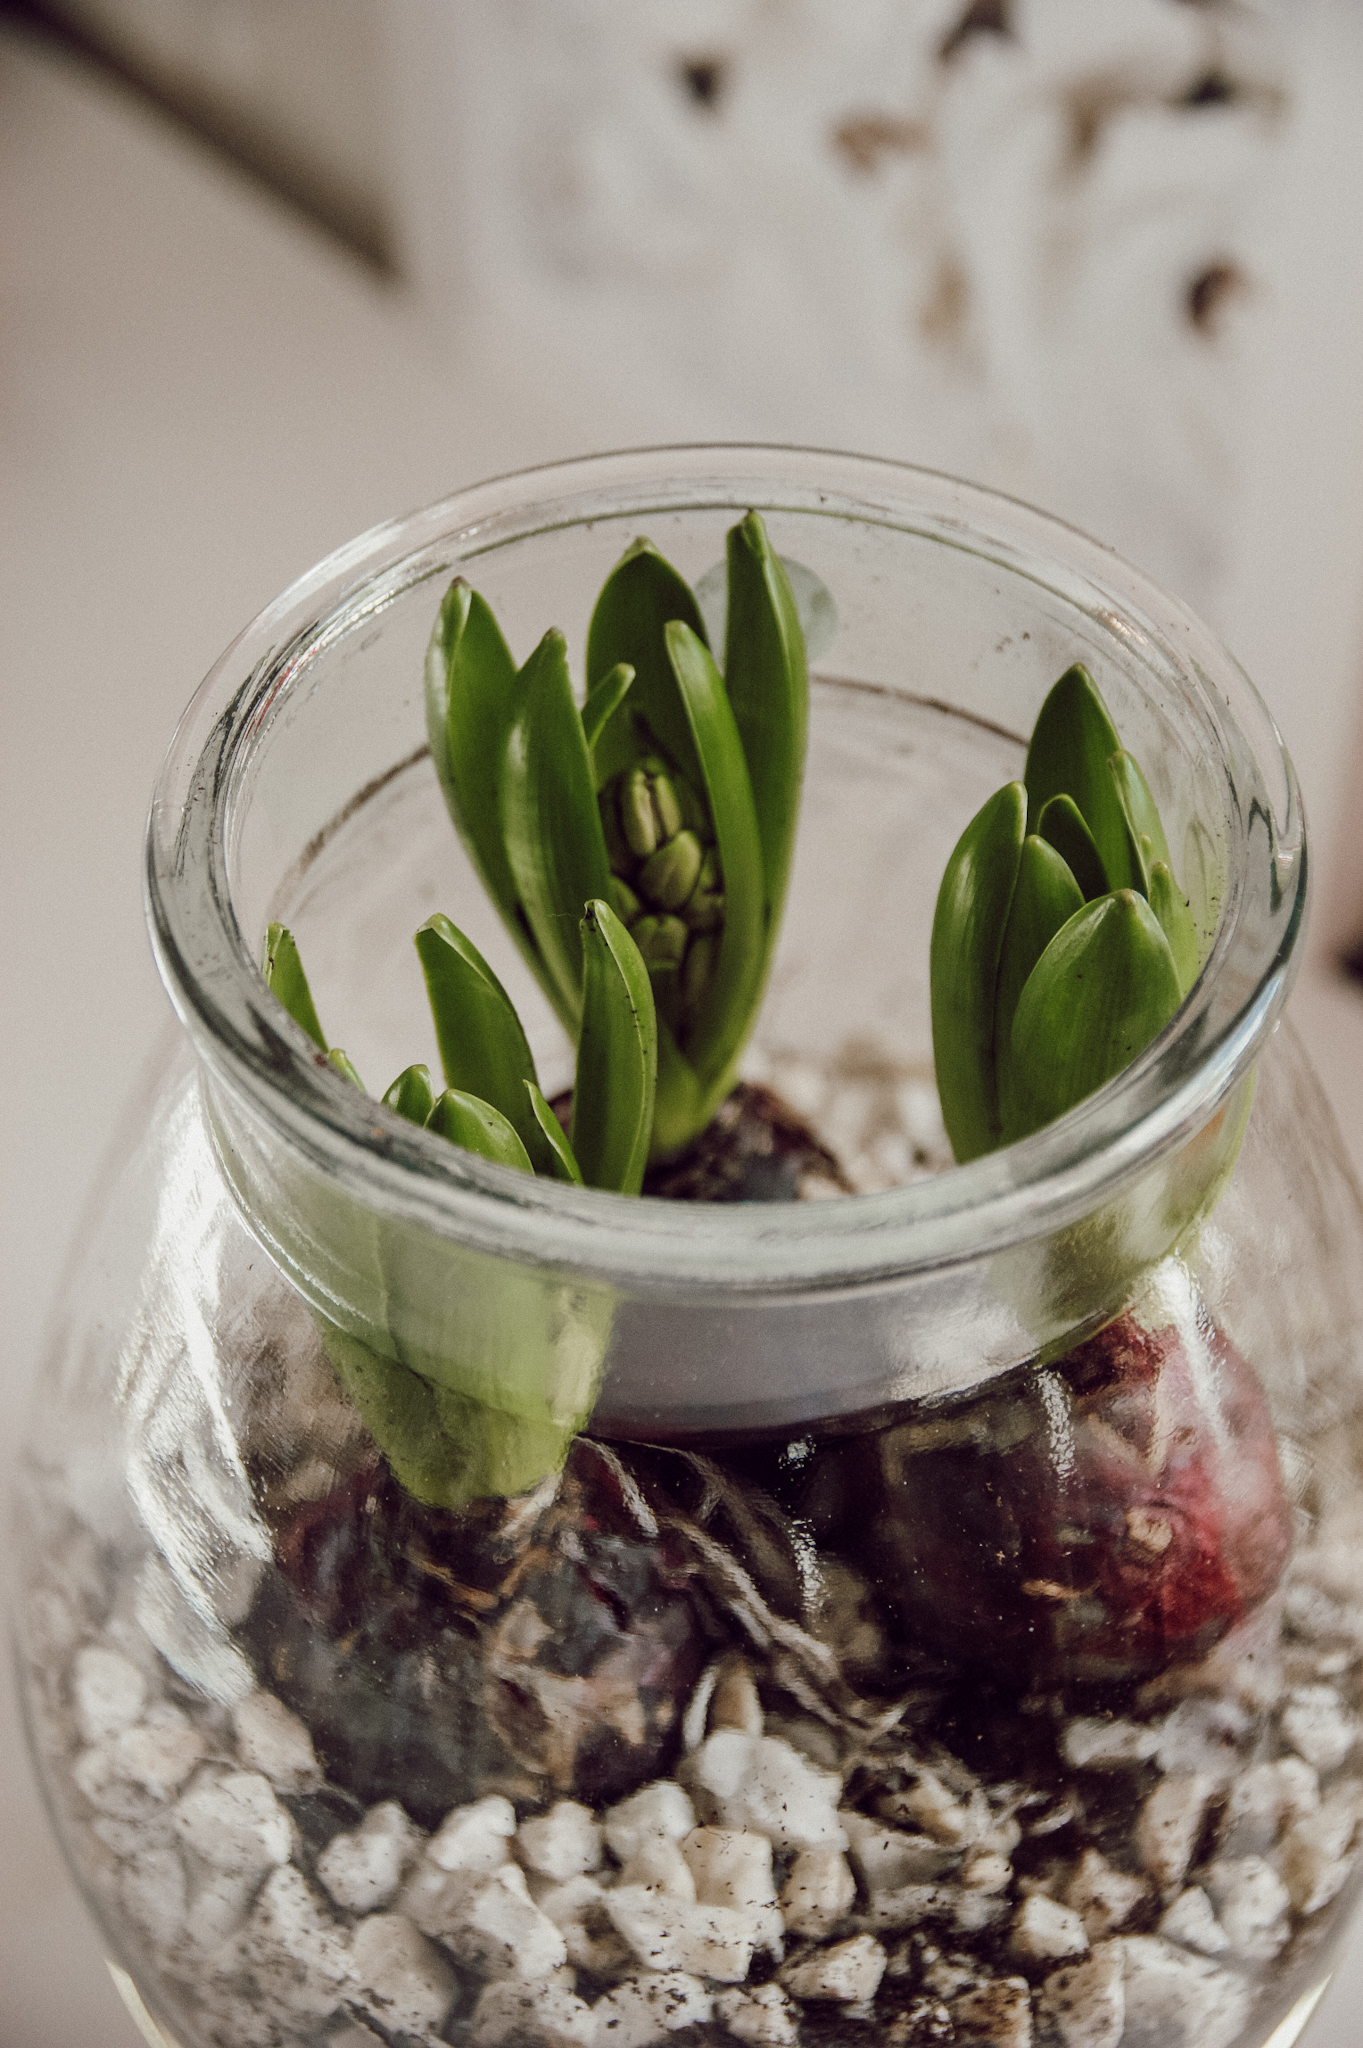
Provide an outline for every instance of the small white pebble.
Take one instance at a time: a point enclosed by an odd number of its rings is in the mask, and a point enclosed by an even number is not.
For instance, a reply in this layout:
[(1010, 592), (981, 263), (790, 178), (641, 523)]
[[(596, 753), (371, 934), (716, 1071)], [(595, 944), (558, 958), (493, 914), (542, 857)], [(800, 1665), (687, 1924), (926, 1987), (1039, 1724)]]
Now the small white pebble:
[(147, 1684), (142, 1672), (119, 1652), (97, 1645), (88, 1645), (78, 1651), (72, 1667), (72, 1694), (77, 1726), (83, 1742), (92, 1746), (134, 1724), (141, 1716), (146, 1702)]
[(1059, 1969), (1046, 1977), (1037, 2005), (1044, 2039), (1049, 2034), (1060, 2048), (1120, 2048), (1125, 2024), (1124, 1965), (1119, 1947), (1104, 1943), (1085, 1961)]
[(508, 1863), (490, 1876), (468, 1902), (457, 1934), (459, 1954), (484, 1975), (532, 1980), (546, 1977), (568, 1961), (564, 1933), (530, 1899), (519, 1866)]
[(1063, 1893), (1064, 1902), (1079, 1913), (1091, 1942), (1098, 1942), (1124, 1925), (1139, 1904), (1150, 1895), (1147, 1879), (1115, 1869), (1097, 1850), (1091, 1848), (1084, 1851)]
[(1120, 1937), (1123, 1958), (1127, 2032), (1133, 2042), (1159, 2043), (1161, 2048), (1230, 2048), (1246, 2022), (1251, 2001), (1250, 1985), (1240, 1976), (1154, 1936)]
[(602, 1862), (603, 1828), (588, 1808), (577, 1802), (564, 1800), (553, 1805), (547, 1814), (523, 1822), (515, 1835), (514, 1849), (519, 1860), (529, 1869), (560, 1881), (597, 1869)]
[(510, 1854), (510, 1841), (516, 1832), (515, 1813), (510, 1801), (499, 1795), (492, 1795), (482, 1800), (451, 1810), (427, 1844), (426, 1857), (443, 1871), (491, 1872), (507, 1862)]
[(1061, 1755), (1072, 1768), (1083, 1770), (1117, 1770), (1138, 1765), (1154, 1757), (1159, 1747), (1160, 1731), (1157, 1727), (1117, 1719), (1078, 1717), (1066, 1722), (1060, 1741)]
[(949, 2009), (956, 2040), (962, 2044), (975, 2043), (981, 2048), (1032, 2048), (1032, 2017), (1030, 1991), (1024, 1978), (1009, 1977), (996, 1979), (960, 1994), (951, 2003)]
[(669, 1780), (661, 1780), (648, 1785), (607, 1811), (604, 1820), (605, 1839), (610, 1849), (623, 1865), (648, 1838), (660, 1836), (679, 1842), (696, 1825), (696, 1815), (691, 1801), (681, 1786)]
[(1288, 1931), (1286, 1916), (1291, 1906), (1288, 1890), (1271, 1865), (1259, 1856), (1218, 1860), (1207, 1867), (1204, 1878), (1221, 1925), (1235, 1953), (1249, 1961), (1266, 1962), (1276, 1956), (1286, 1942)]
[(1356, 1858), (1354, 1843), (1363, 1804), (1363, 1788), (1356, 1782), (1333, 1788), (1317, 1812), (1298, 1818), (1286, 1832), (1272, 1858), (1297, 1912), (1308, 1915), (1319, 1911), (1335, 1897), (1348, 1879)]
[(707, 2024), (713, 2015), (714, 1999), (701, 1981), (689, 1973), (673, 1970), (628, 1978), (595, 2004), (593, 2010), (597, 2023), (597, 2040), (607, 2048), (644, 2048), (690, 2026)]
[(842, 1781), (837, 1773), (821, 1770), (780, 1737), (750, 1737), (737, 1730), (723, 1729), (710, 1736), (679, 1768), (704, 1822), (762, 1834), (779, 1847), (846, 1846), (846, 1837), (836, 1814)]
[(204, 1755), (207, 1745), (203, 1732), (184, 1719), (177, 1723), (154, 1725), (148, 1721), (123, 1729), (111, 1742), (111, 1759), (114, 1769), (125, 1779), (141, 1786), (160, 1802), (170, 1799), (188, 1779)]
[(272, 1693), (258, 1689), (237, 1702), (231, 1712), (238, 1753), (245, 1770), (262, 1773), (279, 1792), (295, 1793), (318, 1785), (322, 1777), (310, 1734), (303, 1722)]
[(596, 2011), (575, 1994), (570, 1982), (551, 1978), (531, 1984), (500, 1982), (487, 1985), (480, 1997), (473, 2016), (470, 2039), (473, 2048), (522, 2048), (522, 2044), (532, 2041), (540, 2048), (597, 2048), (600, 2037)]
[(422, 1837), (397, 1802), (384, 1802), (371, 1809), (358, 1830), (336, 1834), (317, 1857), (317, 1876), (339, 1907), (357, 1914), (374, 1912), (392, 1903)]
[(1158, 1931), (1163, 1937), (1207, 1956), (1223, 1954), (1230, 1947), (1229, 1938), (1216, 1920), (1215, 1911), (1205, 1891), (1195, 1886), (1184, 1890), (1164, 1914), (1159, 1922)]
[(888, 1963), (885, 1948), (872, 1936), (863, 1934), (813, 1951), (786, 1966), (781, 1973), (781, 1982), (793, 1997), (803, 2000), (821, 2000), (860, 2005), (874, 1998)]
[(235, 1773), (220, 1777), (199, 1777), (181, 1798), (174, 1810), (175, 1825), (185, 1843), (205, 1862), (228, 1873), (261, 1872), (289, 1861), (293, 1842), (293, 1823), (264, 1776), (256, 1773)]
[(1342, 1764), (1357, 1743), (1360, 1725), (1357, 1716), (1347, 1709), (1332, 1685), (1322, 1684), (1295, 1688), (1280, 1713), (1279, 1724), (1285, 1741), (1317, 1771), (1330, 1772)]
[(1015, 1914), (1009, 1936), (1009, 1947), (1014, 1954), (1028, 1960), (1066, 1960), (1084, 1954), (1090, 1945), (1080, 1913), (1038, 1891), (1025, 1899)]
[(604, 1894), (603, 1903), (611, 1922), (644, 1968), (657, 1971), (677, 1970), (723, 1982), (741, 1982), (748, 1974), (754, 1952), (764, 1934), (763, 1922), (756, 1912), (690, 1903), (642, 1886), (620, 1886)]
[(1008, 1887), (1013, 1875), (1012, 1866), (1008, 1858), (996, 1851), (983, 1851), (970, 1856), (962, 1868), (961, 1883), (966, 1890), (992, 1896)]
[(1318, 1774), (1303, 1758), (1293, 1755), (1254, 1765), (1235, 1780), (1230, 1787), (1219, 1834), (1222, 1853), (1234, 1855), (1268, 1852), (1281, 1830), (1303, 1815), (1317, 1810), (1320, 1803)]
[(849, 1843), (850, 1858), (867, 1889), (873, 1893), (898, 1889), (909, 1883), (931, 1882), (952, 1868), (958, 1860), (958, 1852), (929, 1835), (911, 1834), (899, 1829), (883, 1828), (859, 1813), (841, 1811), (838, 1816)]
[(289, 1864), (271, 1871), (239, 1938), (241, 1958), (253, 1974), (266, 2004), (309, 2019), (325, 2019), (335, 2010), (341, 1991), (351, 1982), (351, 1956), (344, 1929), (327, 1916), (306, 1878)]
[(1136, 1826), (1136, 1844), (1139, 1860), (1163, 1891), (1170, 1892), (1180, 1887), (1200, 1838), (1209, 1800), (1215, 1788), (1214, 1781), (1202, 1774), (1165, 1777), (1144, 1800)]
[(242, 1926), (255, 1896), (258, 1880), (254, 1872), (229, 1874), (208, 1868), (189, 1902), (186, 1923), (187, 1938), (203, 1953), (212, 1954), (232, 1938)]
[(799, 2038), (798, 2015), (793, 2003), (781, 1987), (773, 1982), (751, 1991), (736, 1989), (720, 1992), (715, 1999), (715, 2015), (734, 2038), (758, 2048), (795, 2048)]
[(846, 1856), (834, 1847), (800, 1850), (793, 1863), (779, 1901), (786, 1929), (798, 1935), (820, 1937), (832, 1931), (848, 1914), (856, 1900), (856, 1881)]
[(459, 1982), (441, 1951), (402, 1915), (381, 1912), (361, 1920), (354, 1930), (350, 1946), (354, 1973), (382, 2021), (395, 2029), (410, 2032), (435, 2031), (441, 2027), (455, 1999)]
[(1168, 1775), (1204, 1774), (1220, 1785), (1228, 1784), (1239, 1768), (1241, 1746), (1252, 1726), (1251, 1717), (1242, 1705), (1231, 1699), (1195, 1696), (1181, 1702), (1169, 1715), (1160, 1730), (1155, 1759), (1161, 1771)]
[(750, 1832), (700, 1826), (681, 1841), (681, 1852), (694, 1879), (695, 1897), (703, 1903), (743, 1908), (772, 1907), (777, 1903), (770, 1842), (766, 1837)]
[(677, 1842), (666, 1836), (658, 1835), (645, 1840), (626, 1861), (620, 1874), (620, 1883), (629, 1886), (644, 1886), (693, 1904), (697, 1896), (695, 1880), (690, 1866)]

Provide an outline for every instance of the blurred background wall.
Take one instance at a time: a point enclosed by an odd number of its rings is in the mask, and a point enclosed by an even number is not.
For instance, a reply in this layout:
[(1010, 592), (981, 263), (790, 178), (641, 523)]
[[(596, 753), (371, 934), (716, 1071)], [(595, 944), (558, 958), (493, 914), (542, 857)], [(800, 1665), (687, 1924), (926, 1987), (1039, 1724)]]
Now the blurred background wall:
[[(1363, 409), (1354, 400), (1363, 347), (1363, 9), (1348, 0), (454, 0), (50, 0), (38, 9), (384, 269), (453, 353), (491, 337), (527, 382), (557, 386), (590, 360), (665, 421), (709, 407), (728, 433), (878, 451), (973, 476), (1044, 505), (1108, 540), (1209, 615), (1270, 695), (1310, 793), (1318, 842), (1336, 846), (1359, 729), (1363, 661)], [(1333, 941), (1352, 937), (1363, 863), (1341, 848), (1316, 920)]]

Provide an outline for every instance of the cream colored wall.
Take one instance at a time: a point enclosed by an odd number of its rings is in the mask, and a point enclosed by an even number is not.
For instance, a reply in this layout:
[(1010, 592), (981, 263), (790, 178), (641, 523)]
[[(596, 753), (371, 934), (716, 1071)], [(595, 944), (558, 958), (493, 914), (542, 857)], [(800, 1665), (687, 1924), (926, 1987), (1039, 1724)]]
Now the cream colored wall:
[(140, 78), (201, 126), (377, 257), (386, 255), (392, 242), (391, 147), (393, 116), (385, 88), (383, 0), (46, 0), (46, 9)]

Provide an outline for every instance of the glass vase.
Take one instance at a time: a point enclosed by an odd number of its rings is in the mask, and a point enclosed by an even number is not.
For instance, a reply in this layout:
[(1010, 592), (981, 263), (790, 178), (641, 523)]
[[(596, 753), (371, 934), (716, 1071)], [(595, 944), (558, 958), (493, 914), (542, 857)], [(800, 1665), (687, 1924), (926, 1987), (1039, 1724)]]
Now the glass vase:
[[(180, 1029), (74, 1266), (23, 1454), (18, 1629), (34, 1748), (56, 1824), (147, 2038), (193, 2048), (439, 2043), (964, 2042), (1019, 2048), (1285, 2048), (1321, 1991), (1355, 1887), (1363, 1788), (1363, 1213), (1327, 1111), (1283, 1014), (1304, 912), (1307, 866), (1300, 796), (1276, 732), (1246, 677), (1194, 617), (1101, 547), (1025, 506), (904, 466), (796, 451), (696, 447), (607, 457), (491, 482), (360, 539), (296, 584), (230, 647), (187, 711), (156, 788), (147, 840), (148, 917)], [(745, 1073), (827, 1146), (826, 1169), (793, 1173), (772, 1123), (745, 1168), (744, 1192), (807, 1200), (637, 1201), (511, 1173), (407, 1124), (339, 1075), (272, 998), (256, 966), (268, 920), (287, 922), (361, 1075), (434, 1055), (411, 933), (441, 909), (485, 952), (521, 1010), (547, 1095), (571, 1079), (571, 1050), (484, 897), (448, 820), (423, 738), (422, 658), (444, 588), (460, 572), (489, 600), (519, 660), (554, 623), (579, 657), (594, 593), (624, 547), (646, 533), (711, 604), (726, 528), (754, 506), (814, 603), (809, 764), (787, 918)], [(1152, 784), (1207, 955), (1183, 1009), (1122, 1074), (1051, 1127), (1004, 1151), (953, 1167), (933, 1086), (926, 961), (938, 877), (965, 822), (1013, 774), (1048, 686), (1083, 660)]]

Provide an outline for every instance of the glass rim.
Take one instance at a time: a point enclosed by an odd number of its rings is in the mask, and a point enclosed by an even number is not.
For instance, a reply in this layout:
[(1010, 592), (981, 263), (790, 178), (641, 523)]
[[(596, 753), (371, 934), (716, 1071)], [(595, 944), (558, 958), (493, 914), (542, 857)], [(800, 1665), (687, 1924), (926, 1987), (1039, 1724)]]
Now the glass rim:
[[(1277, 1021), (1290, 988), (1308, 888), (1304, 821), (1294, 771), (1270, 715), (1244, 671), (1199, 618), (1118, 554), (1053, 516), (987, 488), (890, 459), (758, 444), (729, 443), (642, 448), (539, 466), (488, 479), (357, 537), (300, 577), (239, 634), (210, 671), (180, 721), (155, 786), (146, 834), (145, 887), (149, 927), (162, 979), (209, 1075), (356, 1197), (449, 1238), (539, 1266), (686, 1297), (863, 1289), (978, 1258), (1061, 1229), (1113, 1199), (1138, 1172), (1174, 1151), (1217, 1113)], [(883, 524), (964, 549), (1067, 597), (1129, 646), (1148, 645), (1175, 679), (1226, 776), (1230, 836), (1227, 885), (1209, 958), (1178, 1014), (1129, 1067), (1061, 1119), (1020, 1143), (904, 1187), (810, 1204), (688, 1204), (581, 1189), (491, 1165), (418, 1130), (340, 1077), (270, 995), (232, 906), (229, 853), (235, 801), (252, 744), (268, 742), (269, 713), (327, 646), (403, 594), (511, 541), (585, 522), (635, 514), (750, 508)]]

